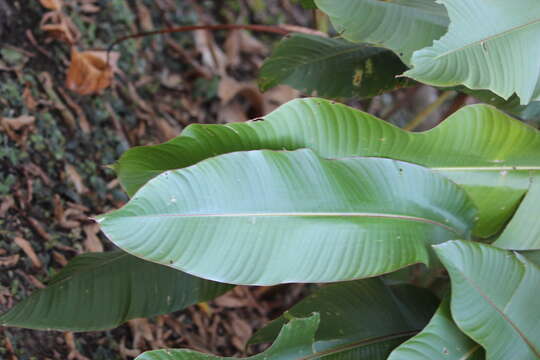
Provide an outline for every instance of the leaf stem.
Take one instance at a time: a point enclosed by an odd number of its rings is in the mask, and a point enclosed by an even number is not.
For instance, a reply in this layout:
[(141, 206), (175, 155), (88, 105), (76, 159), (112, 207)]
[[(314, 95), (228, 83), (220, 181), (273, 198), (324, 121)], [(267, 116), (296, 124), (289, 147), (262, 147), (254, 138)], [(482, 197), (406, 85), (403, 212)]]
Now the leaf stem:
[(449, 90), (451, 91), (445, 91), (432, 103), (426, 107), (414, 118), (407, 124), (402, 128), (405, 130), (410, 131), (415, 129), (424, 122), (429, 115), (451, 97), (455, 95), (455, 91)]

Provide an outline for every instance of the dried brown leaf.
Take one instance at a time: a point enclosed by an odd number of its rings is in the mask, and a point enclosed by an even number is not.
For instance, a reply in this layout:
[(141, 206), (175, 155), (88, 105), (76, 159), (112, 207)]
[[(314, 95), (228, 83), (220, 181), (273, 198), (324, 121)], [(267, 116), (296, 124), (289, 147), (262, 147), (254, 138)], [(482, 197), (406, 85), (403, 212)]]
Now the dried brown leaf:
[(128, 320), (128, 324), (131, 330), (133, 338), (133, 346), (137, 348), (144, 345), (140, 341), (144, 340), (149, 343), (154, 342), (154, 336), (148, 319), (142, 318)]
[(83, 229), (86, 235), (86, 238), (84, 242), (84, 246), (87, 252), (103, 252), (103, 245), (101, 241), (97, 235), (100, 232), (99, 225), (94, 223), (95, 224), (84, 225)]
[(106, 51), (89, 51), (79, 52), (74, 48), (72, 48), (71, 57), (71, 63), (68, 72), (66, 82), (66, 87), (71, 90), (82, 95), (86, 95), (98, 93), (109, 87), (112, 82), (115, 63), (119, 57), (119, 53), (111, 53), (110, 58), (110, 64), (106, 62)]
[(42, 6), (50, 10), (58, 11), (62, 9), (62, 5), (63, 5), (61, 0), (39, 0)]
[(0, 218), (4, 218), (10, 208), (14, 206), (15, 204), (14, 198), (10, 195), (6, 195), (0, 204)]
[(42, 263), (38, 256), (36, 254), (30, 243), (30, 242), (23, 238), (18, 236), (14, 238), (14, 241), (23, 251), (30, 259), (32, 263), (35, 268), (40, 268), (42, 267)]
[(21, 257), (17, 254), (13, 255), (5, 257), (0, 257), (0, 267), (11, 267), (17, 264), (20, 258)]
[(87, 187), (85, 186), (82, 178), (73, 165), (69, 164), (66, 164), (65, 169), (66, 172), (69, 178), (74, 185), (76, 190), (79, 194), (83, 194), (88, 192), (89, 191)]
[(58, 252), (54, 251), (52, 252), (53, 258), (54, 260), (63, 267), (63, 266), (67, 265), (68, 262), (64, 255)]
[(35, 117), (27, 115), (23, 115), (16, 118), (1, 118), (1, 123), (4, 127), (8, 127), (13, 130), (17, 131), (24, 127), (32, 125), (35, 123)]
[(74, 38), (68, 27), (64, 23), (60, 24), (48, 24), (41, 27), (42, 31), (46, 32), (48, 36), (65, 42), (69, 44), (74, 44), (75, 42)]
[(246, 306), (246, 302), (244, 299), (240, 299), (236, 297), (231, 293), (227, 293), (215, 299), (214, 300), (213, 302), (217, 305), (221, 307), (237, 308)]
[(77, 347), (75, 343), (74, 334), (71, 332), (67, 332), (63, 334), (68, 348), (69, 349), (68, 360), (90, 360), (90, 359), (81, 354), (77, 349)]

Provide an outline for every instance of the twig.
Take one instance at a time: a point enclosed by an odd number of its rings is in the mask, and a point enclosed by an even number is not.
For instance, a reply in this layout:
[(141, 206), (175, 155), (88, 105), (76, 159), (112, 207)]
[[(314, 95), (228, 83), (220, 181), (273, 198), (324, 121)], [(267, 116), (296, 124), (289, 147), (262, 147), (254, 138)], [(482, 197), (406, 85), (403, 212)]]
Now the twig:
[(233, 24), (221, 24), (217, 25), (194, 25), (174, 27), (127, 35), (119, 38), (112, 42), (107, 49), (107, 56), (106, 60), (108, 65), (109, 61), (110, 53), (116, 45), (126, 40), (131, 39), (163, 34), (193, 31), (198, 30), (208, 30), (212, 31), (221, 30), (247, 30), (272, 33), (282, 35), (286, 35), (294, 31), (293, 30), (278, 26), (263, 25), (247, 24), (249, 25)]
[(424, 108), (414, 119), (402, 128), (409, 131), (413, 130), (423, 123), (430, 114), (447, 100), (451, 97), (455, 95), (455, 91), (445, 91), (431, 104)]

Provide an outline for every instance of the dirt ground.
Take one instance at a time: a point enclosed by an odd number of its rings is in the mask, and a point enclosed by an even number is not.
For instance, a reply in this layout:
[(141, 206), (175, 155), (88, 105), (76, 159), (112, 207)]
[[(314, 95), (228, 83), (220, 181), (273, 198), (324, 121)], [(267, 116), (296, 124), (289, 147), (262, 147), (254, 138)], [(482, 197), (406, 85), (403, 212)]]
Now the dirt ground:
[[(179, 33), (134, 39), (123, 42), (112, 50), (116, 65), (113, 85), (99, 94), (81, 95), (66, 88), (66, 73), (71, 61), (72, 50), (103, 50), (120, 36), (174, 26), (200, 24), (290, 24), (310, 28), (315, 28), (313, 12), (302, 8), (291, 0), (0, 0), (0, 314), (42, 286), (75, 255), (87, 252), (112, 250), (112, 246), (89, 218), (123, 205), (128, 199), (109, 167), (126, 149), (134, 146), (160, 143), (176, 136), (190, 123), (220, 123), (245, 120), (263, 115), (283, 103), (302, 94), (288, 87), (278, 87), (261, 95), (255, 83), (258, 69), (280, 35), (231, 31), (203, 31)], [(245, 349), (244, 344), (254, 331), (302, 298), (310, 290), (306, 286), (294, 284), (275, 287), (239, 287), (212, 302), (167, 315), (135, 320), (110, 331), (86, 333), (69, 333), (37, 331), (0, 327), (0, 359), (13, 360), (47, 359), (92, 360), (131, 359), (148, 349), (185, 347), (224, 356), (246, 356), (262, 349)], [(346, 100), (351, 104), (400, 126), (440, 97), (440, 91), (426, 86), (416, 86), (380, 96), (368, 101)], [(458, 108), (475, 100), (464, 95), (455, 95), (432, 113), (419, 129), (432, 127)], [(64, 4), (60, 11), (47, 10), (42, 4)]]
[[(52, 14), (36, 0), (0, 0), (0, 176), (0, 313), (38, 289), (74, 255), (90, 251), (106, 251), (112, 247), (87, 218), (120, 206), (128, 199), (108, 167), (129, 147), (162, 142), (175, 136), (188, 124), (239, 121), (258, 116), (299, 94), (285, 87), (261, 96), (253, 82), (258, 68), (278, 37), (274, 35), (233, 32), (202, 32), (175, 34), (126, 41), (115, 48), (119, 58), (113, 87), (97, 95), (83, 96), (67, 89), (65, 83), (71, 48), (59, 32), (47, 30), (46, 25), (59, 23), (58, 14)], [(0, 328), (0, 359), (129, 359), (148, 349), (167, 347), (187, 347), (220, 355), (246, 355), (243, 345), (252, 332), (300, 298), (305, 288), (297, 284), (273, 288), (238, 288), (206, 306), (195, 306), (177, 313), (145, 320), (136, 320), (111, 331), (80, 334)], [(78, 50), (103, 49), (119, 36), (170, 26), (219, 23), (312, 25), (311, 13), (287, 0), (204, 1), (172, 0), (64, 0), (61, 13)]]

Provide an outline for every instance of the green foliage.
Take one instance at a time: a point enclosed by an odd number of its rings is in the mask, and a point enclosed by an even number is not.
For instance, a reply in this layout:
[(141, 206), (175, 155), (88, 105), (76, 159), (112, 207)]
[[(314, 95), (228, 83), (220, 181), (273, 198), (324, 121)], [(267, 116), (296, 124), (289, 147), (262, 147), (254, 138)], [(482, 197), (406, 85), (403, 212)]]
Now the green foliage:
[[(3, 325), (70, 330), (108, 329), (133, 317), (167, 313), (221, 294), (235, 284), (268, 285), (291, 282), (339, 282), (321, 287), (254, 335), (250, 344), (275, 341), (269, 349), (251, 359), (540, 359), (540, 227), (538, 221), (540, 193), (540, 132), (488, 105), (465, 106), (429, 132), (409, 133), (363, 112), (322, 99), (311, 98), (289, 102), (258, 121), (220, 125), (191, 125), (178, 137), (163, 144), (129, 149), (114, 166), (119, 179), (132, 199), (124, 206), (97, 219), (107, 237), (126, 252), (78, 256), (44, 288), (0, 317)], [(537, 2), (420, 0), (314, 0), (314, 4), (328, 15), (343, 40), (296, 34), (280, 42), (261, 70), (260, 85), (264, 90), (281, 83), (327, 97), (368, 97), (408, 84), (410, 80), (394, 78), (409, 68), (405, 75), (429, 84), (469, 87), (463, 90), (527, 119), (538, 118), (539, 73), (537, 40), (540, 8)], [(220, 359), (190, 350), (154, 350), (137, 357), (144, 360)], [(433, 294), (446, 294), (441, 302)]]
[(452, 241), (434, 247), (436, 252), (450, 274), (452, 285), (451, 312), (456, 323), (466, 334), (484, 347), (488, 358), (498, 360), (513, 358), (527, 360), (539, 359), (540, 353), (540, 299), (537, 295), (540, 288), (540, 267), (518, 254), (483, 244), (463, 241)]
[(144, 183), (164, 171), (186, 167), (213, 156), (230, 152), (260, 149), (287, 150), (310, 148), (321, 156), (331, 158), (354, 156), (384, 157), (415, 163), (432, 169), (464, 187), (479, 209), (479, 217), (474, 231), (477, 236), (486, 237), (497, 233), (511, 216), (528, 188), (530, 176), (539, 176), (540, 132), (519, 122), (488, 106), (479, 105), (463, 108), (437, 127), (424, 133), (409, 133), (367, 114), (346, 106), (319, 99), (304, 99), (290, 102), (264, 117), (264, 121), (218, 125), (191, 125), (178, 137), (166, 143), (155, 146), (133, 148), (124, 153), (115, 167), (121, 182), (130, 194), (134, 194)]
[(396, 348), (390, 355), (389, 360), (430, 360), (434, 359), (463, 360), (482, 360), (486, 358), (482, 347), (463, 334), (452, 319), (450, 311), (450, 302), (447, 296), (443, 301), (435, 314), (427, 326), (417, 335)]
[(390, 51), (382, 48), (350, 43), (341, 39), (331, 39), (318, 36), (302, 34), (295, 34), (279, 42), (271, 56), (265, 62), (260, 71), (259, 82), (260, 88), (264, 91), (279, 84), (287, 84), (308, 94), (315, 93), (320, 96), (327, 97), (370, 97), (407, 85), (411, 82), (405, 78), (395, 78), (406, 70), (406, 66)]
[[(284, 326), (272, 347), (262, 353), (248, 358), (252, 360), (278, 359), (282, 360), (291, 359), (304, 359), (313, 358), (315, 354), (313, 347), (314, 337), (319, 325), (320, 315), (316, 313), (309, 317), (302, 319), (294, 319), (288, 324)], [(147, 352), (136, 358), (136, 360), (206, 360), (233, 359), (235, 358), (222, 358), (201, 353), (189, 350), (156, 350)]]
[[(434, 42), (432, 47), (428, 47), (418, 51), (414, 54), (411, 61), (412, 69), (404, 74), (420, 81), (441, 86), (450, 86), (463, 84), (472, 89), (489, 89), (507, 100), (514, 92), (519, 96), (522, 105), (528, 104), (532, 99), (538, 100), (540, 95), (540, 77), (538, 61), (540, 54), (540, 48), (534, 45), (540, 35), (540, 4), (535, 0), (522, 0), (518, 6), (514, 3), (503, 0), (476, 0), (473, 6), (469, 1), (458, 1), (442, 0), (441, 2), (447, 7), (451, 22), (447, 33), (439, 40)], [(490, 20), (490, 27), (482, 26), (486, 18)]]
[(377, 158), (321, 159), (308, 149), (293, 152), (252, 151), (232, 153), (208, 159), (188, 168), (166, 172), (151, 180), (121, 209), (98, 217), (102, 231), (118, 246), (131, 254), (209, 279), (236, 284), (263, 285), (292, 282), (328, 282), (370, 277), (390, 272), (415, 263), (430, 263), (427, 246), (456, 238), (469, 238), (476, 210), (464, 191), (445, 178), (419, 166), (397, 161)]
[(289, 311), (260, 330), (249, 340), (249, 344), (271, 342), (276, 338), (281, 328), (291, 318), (305, 317), (316, 311), (320, 312), (320, 326), (315, 336), (314, 347), (318, 353), (332, 353), (337, 360), (350, 358), (372, 360), (385, 359), (394, 347), (422, 329), (426, 325), (436, 306), (437, 300), (428, 290), (405, 284), (387, 286), (379, 279), (366, 279), (349, 282), (328, 285), (319, 289), (294, 306)]
[(339, 33), (347, 40), (359, 43), (367, 43), (388, 48), (394, 51), (408, 65), (413, 52), (431, 45), (434, 39), (438, 39), (446, 32), (449, 20), (445, 8), (434, 0), (405, 0), (391, 1), (369, 0), (315, 0), (316, 5), (328, 15)]
[(0, 325), (5, 326), (13, 326), (37, 329), (51, 329), (69, 331), (93, 331), (113, 328), (131, 319), (163, 314), (182, 309), (192, 304), (211, 299), (229, 290), (232, 286), (204, 280), (151, 262), (147, 262), (123, 252), (116, 251), (108, 253), (91, 253), (77, 256), (65, 267), (49, 281), (47, 288), (35, 292), (0, 317)]

